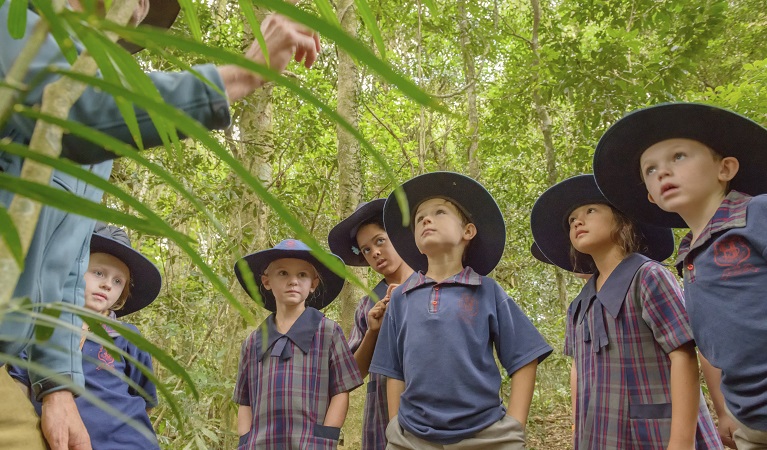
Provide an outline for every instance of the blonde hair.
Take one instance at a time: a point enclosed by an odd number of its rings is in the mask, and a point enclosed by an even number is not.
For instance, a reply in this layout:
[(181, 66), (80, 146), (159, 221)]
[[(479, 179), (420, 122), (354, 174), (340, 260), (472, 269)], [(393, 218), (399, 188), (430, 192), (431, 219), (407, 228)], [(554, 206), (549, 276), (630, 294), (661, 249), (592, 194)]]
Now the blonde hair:
[(127, 280), (125, 280), (123, 290), (117, 301), (108, 309), (112, 311), (117, 311), (123, 308), (131, 294), (132, 281), (132, 277), (129, 272)]

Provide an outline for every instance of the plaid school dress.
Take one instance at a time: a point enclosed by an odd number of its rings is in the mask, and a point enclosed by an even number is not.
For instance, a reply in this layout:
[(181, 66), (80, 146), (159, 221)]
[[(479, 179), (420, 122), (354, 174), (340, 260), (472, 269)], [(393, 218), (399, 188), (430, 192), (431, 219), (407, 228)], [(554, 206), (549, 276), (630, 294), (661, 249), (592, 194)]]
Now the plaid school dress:
[(253, 418), (250, 431), (241, 437), (238, 446), (239, 450), (276, 450), (333, 449), (337, 447), (340, 429), (322, 425), (330, 400), (333, 396), (353, 389), (363, 383), (355, 361), (339, 326), (314, 308), (307, 308), (286, 334), (279, 333), (274, 324), (274, 315), (269, 316), (248, 338), (243, 344), (237, 381), (233, 398), (235, 403), (252, 407)]

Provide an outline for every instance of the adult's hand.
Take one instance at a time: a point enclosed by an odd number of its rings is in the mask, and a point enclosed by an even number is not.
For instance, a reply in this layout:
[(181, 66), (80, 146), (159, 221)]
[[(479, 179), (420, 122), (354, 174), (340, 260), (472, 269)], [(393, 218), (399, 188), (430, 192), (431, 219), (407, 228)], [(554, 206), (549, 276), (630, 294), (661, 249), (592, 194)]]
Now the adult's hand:
[[(291, 60), (303, 63), (305, 67), (310, 68), (317, 59), (320, 48), (320, 43), (318, 34), (306, 27), (278, 14), (274, 14), (267, 17), (261, 24), (261, 30), (269, 57), (270, 68), (275, 71), (283, 72)], [(219, 68), (229, 101), (234, 102), (248, 95), (265, 83), (259, 75), (237, 66), (227, 65)], [(255, 39), (244, 55), (249, 59), (260, 64), (266, 64), (264, 53), (259, 44)]]
[(68, 391), (57, 391), (43, 396), (42, 405), (41, 426), (43, 434), (51, 450), (92, 450), (90, 439), (79, 413), (72, 393)]

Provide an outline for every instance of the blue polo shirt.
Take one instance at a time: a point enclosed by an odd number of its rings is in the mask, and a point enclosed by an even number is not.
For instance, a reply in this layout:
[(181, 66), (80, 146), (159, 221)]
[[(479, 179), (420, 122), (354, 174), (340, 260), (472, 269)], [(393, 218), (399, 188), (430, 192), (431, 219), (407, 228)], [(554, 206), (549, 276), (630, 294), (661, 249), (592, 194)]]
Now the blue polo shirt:
[(422, 439), (439, 444), (451, 444), (472, 436), (500, 420), (506, 412), (500, 397), (501, 378), (493, 353), (494, 347), (502, 365), (510, 375), (534, 360), (542, 361), (553, 351), (524, 313), (493, 279), (476, 274), (469, 266), (459, 273), (439, 283), (418, 272), (393, 291), (373, 357), (370, 372), (405, 381), (398, 417), (401, 427)]
[(750, 428), (767, 431), (767, 229), (767, 195), (751, 197), (732, 190), (725, 199), (697, 241), (691, 246), (691, 233), (682, 240), (676, 265), (684, 280), (686, 305), (694, 337), (701, 352), (715, 366), (722, 370), (722, 390), (727, 406), (736, 418)]

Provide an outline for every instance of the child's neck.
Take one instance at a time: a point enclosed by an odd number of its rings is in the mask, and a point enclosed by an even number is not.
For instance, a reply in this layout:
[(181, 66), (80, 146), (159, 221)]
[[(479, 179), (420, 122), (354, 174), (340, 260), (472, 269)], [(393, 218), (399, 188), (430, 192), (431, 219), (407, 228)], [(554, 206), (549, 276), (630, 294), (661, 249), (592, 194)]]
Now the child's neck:
[(406, 263), (402, 262), (399, 267), (395, 272), (384, 277), (385, 281), (387, 285), (397, 284), (401, 284), (411, 276), (414, 271)]
[(695, 243), (715, 214), (726, 196), (724, 193), (717, 193), (716, 195), (712, 195), (695, 208), (679, 213), (692, 232), (692, 240), (691, 245)]
[(305, 304), (287, 306), (278, 302), (276, 306), (275, 318), (274, 319), (277, 331), (283, 334), (287, 333), (296, 321), (306, 309)]
[(595, 281), (597, 293), (601, 289), (611, 274), (620, 263), (627, 256), (618, 245), (613, 245), (604, 251), (591, 254), (598, 271), (598, 275)]
[(428, 265), (426, 276), (438, 282), (440, 282), (462, 271), (464, 266), (462, 261), (463, 249), (458, 252), (454, 252), (437, 255), (427, 255)]

